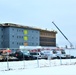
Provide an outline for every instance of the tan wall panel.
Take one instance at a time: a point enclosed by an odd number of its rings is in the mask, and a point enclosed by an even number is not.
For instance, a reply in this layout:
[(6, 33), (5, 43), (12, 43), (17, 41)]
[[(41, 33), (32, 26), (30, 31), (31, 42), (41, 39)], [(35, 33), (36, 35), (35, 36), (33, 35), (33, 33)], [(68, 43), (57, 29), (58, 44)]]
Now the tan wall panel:
[(40, 32), (40, 37), (47, 37), (56, 38), (56, 33), (46, 32)]
[(28, 43), (26, 42), (25, 41), (24, 46), (28, 46)]
[(56, 36), (50, 36), (44, 35), (40, 35), (40, 37), (47, 37), (52, 38), (56, 38)]

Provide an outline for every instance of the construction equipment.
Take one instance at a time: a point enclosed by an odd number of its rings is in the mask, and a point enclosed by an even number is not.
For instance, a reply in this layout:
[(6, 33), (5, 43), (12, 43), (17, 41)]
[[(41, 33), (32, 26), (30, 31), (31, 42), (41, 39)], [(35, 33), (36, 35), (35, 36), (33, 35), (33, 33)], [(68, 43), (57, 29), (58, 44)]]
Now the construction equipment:
[(73, 45), (69, 40), (63, 33), (54, 22), (52, 22), (54, 25), (60, 32), (69, 43), (71, 48), (73, 47)]

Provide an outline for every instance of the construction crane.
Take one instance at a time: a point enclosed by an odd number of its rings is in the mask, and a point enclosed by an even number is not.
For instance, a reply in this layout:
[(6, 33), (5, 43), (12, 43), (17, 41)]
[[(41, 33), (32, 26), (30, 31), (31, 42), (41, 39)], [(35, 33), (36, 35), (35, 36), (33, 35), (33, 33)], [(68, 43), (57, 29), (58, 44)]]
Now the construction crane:
[(73, 47), (73, 45), (69, 40), (63, 33), (54, 22), (52, 22), (54, 25), (60, 32), (69, 43), (71, 48)]

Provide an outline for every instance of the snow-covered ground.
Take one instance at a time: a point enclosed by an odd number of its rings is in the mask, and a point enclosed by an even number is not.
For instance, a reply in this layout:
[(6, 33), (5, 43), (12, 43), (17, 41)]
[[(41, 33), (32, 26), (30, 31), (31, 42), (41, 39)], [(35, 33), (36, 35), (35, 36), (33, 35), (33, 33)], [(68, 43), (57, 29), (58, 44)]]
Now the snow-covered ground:
[[(19, 61), (7, 62), (9, 63), (5, 62), (0, 62), (0, 75), (76, 75), (76, 59), (73, 59), (69, 60), (71, 59), (67, 59), (57, 60), (59, 59), (53, 60), (45, 60), (41, 59), (43, 60), (40, 60), (36, 61), (38, 60), (24, 61)], [(8, 70), (9, 69), (11, 70)]]

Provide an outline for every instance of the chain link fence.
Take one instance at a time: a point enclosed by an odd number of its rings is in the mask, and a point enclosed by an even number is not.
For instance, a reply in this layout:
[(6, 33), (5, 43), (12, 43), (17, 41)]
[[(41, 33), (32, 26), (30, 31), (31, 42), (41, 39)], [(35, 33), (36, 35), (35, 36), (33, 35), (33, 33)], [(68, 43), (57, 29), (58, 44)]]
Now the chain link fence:
[[(75, 65), (76, 63), (76, 49), (64, 49), (64, 52), (59, 52), (58, 54), (58, 50), (53, 50), (55, 49), (49, 50), (50, 49), (46, 50), (36, 49), (31, 50), (27, 49), (17, 49), (13, 48), (15, 49), (0, 49), (0, 70), (9, 70), (22, 69), (33, 68), (46, 67), (50, 67), (64, 65)], [(41, 58), (43, 57), (37, 53), (39, 53), (45, 53), (44, 56), (46, 58)], [(35, 54), (36, 53), (38, 54), (35, 55), (30, 55), (30, 53), (34, 53)], [(51, 52), (52, 50), (52, 54)], [(47, 52), (47, 56), (46, 54)]]

